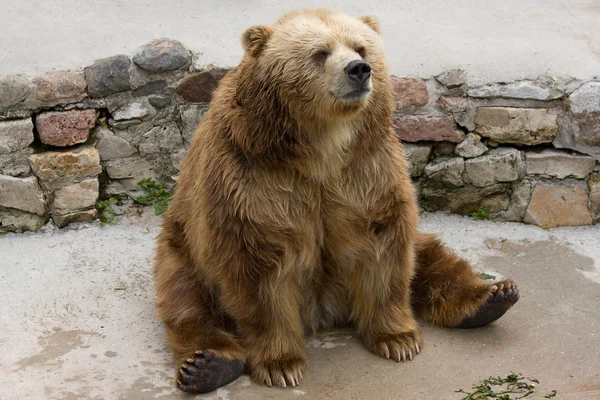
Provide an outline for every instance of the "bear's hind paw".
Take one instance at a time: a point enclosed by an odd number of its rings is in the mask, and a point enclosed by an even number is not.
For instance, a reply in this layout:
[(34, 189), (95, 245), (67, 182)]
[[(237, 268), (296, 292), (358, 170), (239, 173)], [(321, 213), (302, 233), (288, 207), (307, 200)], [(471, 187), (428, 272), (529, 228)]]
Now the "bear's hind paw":
[(502, 317), (519, 299), (520, 295), (517, 285), (512, 280), (508, 279), (503, 281), (494, 283), (491, 287), (491, 291), (486, 302), (477, 312), (474, 316), (463, 319), (456, 327), (460, 329), (470, 329), (480, 327), (488, 324)]
[(229, 360), (208, 350), (203, 351), (197, 351), (192, 358), (188, 359), (186, 363), (183, 363), (177, 374), (177, 385), (180, 390), (189, 393), (206, 393), (217, 389), (237, 379), (244, 372), (244, 363), (238, 359), (233, 359)]

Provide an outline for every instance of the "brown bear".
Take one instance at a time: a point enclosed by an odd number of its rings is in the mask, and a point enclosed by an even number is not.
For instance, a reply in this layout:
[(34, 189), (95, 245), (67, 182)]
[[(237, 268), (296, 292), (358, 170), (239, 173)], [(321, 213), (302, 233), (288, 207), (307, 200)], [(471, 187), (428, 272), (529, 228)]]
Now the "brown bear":
[(256, 382), (283, 387), (297, 385), (307, 367), (303, 338), (314, 332), (350, 323), (372, 353), (398, 361), (412, 360), (424, 347), (415, 316), (440, 326), (470, 328), (484, 325), (502, 316), (520, 295), (512, 280), (490, 283), (479, 278), (469, 265), (431, 235), (419, 232), (416, 199), (401, 146), (392, 128), (392, 96), (379, 25), (374, 17), (353, 18), (327, 9), (290, 11), (271, 26), (255, 26), (246, 30), (242, 38), (245, 54), (240, 64), (222, 79), (183, 163), (176, 190), (159, 235), (154, 269), (159, 315), (166, 325), (168, 341), (181, 365), (177, 372), (177, 387), (186, 392), (205, 393), (233, 381), (246, 370)]

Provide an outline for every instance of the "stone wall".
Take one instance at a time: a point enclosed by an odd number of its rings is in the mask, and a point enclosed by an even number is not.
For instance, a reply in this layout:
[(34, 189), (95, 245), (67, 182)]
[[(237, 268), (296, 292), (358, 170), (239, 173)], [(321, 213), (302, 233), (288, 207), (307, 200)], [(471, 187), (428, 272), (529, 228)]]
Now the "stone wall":
[[(206, 111), (213, 91), (226, 71), (218, 68), (195, 70), (193, 54), (175, 40), (161, 39), (147, 44), (135, 56), (120, 55), (100, 60), (81, 71), (50, 72), (32, 79), (18, 75), (0, 77), (0, 231), (36, 230), (50, 219), (59, 227), (97, 218), (98, 199), (135, 197), (141, 194), (138, 182), (149, 177), (170, 186), (174, 183), (194, 130)], [(541, 77), (537, 80), (490, 84), (479, 87), (469, 87), (462, 70), (453, 70), (429, 79), (392, 77), (396, 106), (394, 125), (411, 163), (410, 172), (420, 191), (421, 207), (427, 211), (446, 210), (461, 214), (474, 214), (500, 221), (520, 221), (546, 227), (593, 224), (600, 218), (600, 81), (584, 82), (568, 78)]]

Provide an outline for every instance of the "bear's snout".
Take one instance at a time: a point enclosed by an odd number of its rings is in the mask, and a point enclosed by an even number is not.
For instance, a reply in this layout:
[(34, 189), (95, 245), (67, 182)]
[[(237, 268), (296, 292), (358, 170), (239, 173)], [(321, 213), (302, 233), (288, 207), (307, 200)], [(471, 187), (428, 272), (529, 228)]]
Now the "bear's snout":
[(362, 86), (370, 78), (371, 74), (371, 66), (366, 62), (362, 60), (353, 60), (347, 64), (347, 65), (344, 69), (344, 71), (349, 78), (353, 81), (360, 83)]

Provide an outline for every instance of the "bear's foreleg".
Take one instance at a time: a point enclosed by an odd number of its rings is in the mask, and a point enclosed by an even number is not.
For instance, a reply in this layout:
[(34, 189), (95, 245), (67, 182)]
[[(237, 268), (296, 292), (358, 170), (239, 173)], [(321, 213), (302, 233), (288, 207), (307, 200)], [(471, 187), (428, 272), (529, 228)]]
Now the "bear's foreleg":
[(350, 284), (350, 293), (352, 304), (351, 318), (356, 322), (357, 329), (367, 347), (372, 352), (383, 357), (401, 361), (411, 360), (423, 349), (423, 340), (410, 306), (410, 282), (413, 271), (414, 254), (411, 246), (399, 246), (393, 250), (391, 255), (383, 260), (373, 260), (372, 264), (366, 263), (360, 267), (355, 269)]
[(304, 350), (304, 335), (301, 321), (299, 301), (300, 289), (294, 274), (281, 277), (276, 269), (257, 276), (237, 276), (223, 282), (221, 288), (221, 300), (228, 312), (236, 322), (237, 329), (246, 352), (246, 366), (250, 375), (256, 382), (278, 387), (297, 386), (306, 368), (306, 358)]
[(494, 282), (484, 281), (472, 268), (469, 262), (459, 257), (451, 250), (446, 247), (437, 239), (435, 235), (419, 233), (415, 242), (416, 258), (416, 270), (412, 285), (412, 302), (416, 315), (442, 327), (473, 328), (487, 324), (501, 317), (519, 298), (519, 292), (516, 284), (510, 279)]

